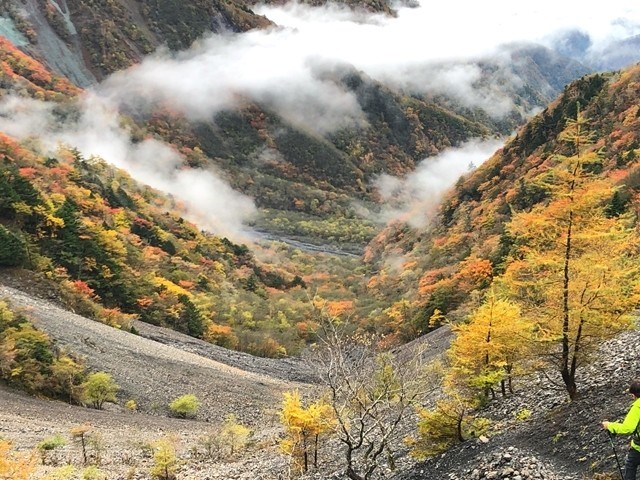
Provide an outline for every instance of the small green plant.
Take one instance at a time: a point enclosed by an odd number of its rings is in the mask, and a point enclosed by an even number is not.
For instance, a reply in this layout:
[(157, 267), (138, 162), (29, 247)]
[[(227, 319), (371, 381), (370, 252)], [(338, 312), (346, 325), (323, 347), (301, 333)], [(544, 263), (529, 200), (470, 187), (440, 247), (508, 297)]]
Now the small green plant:
[(214, 459), (219, 457), (222, 449), (222, 439), (220, 433), (216, 431), (202, 436), (198, 440), (198, 444), (203, 447), (206, 455), (210, 459)]
[(93, 455), (93, 462), (96, 465), (100, 465), (102, 462), (102, 456), (105, 449), (105, 445), (103, 437), (100, 432), (94, 432), (89, 435), (88, 439), (88, 443), (91, 448)]
[(152, 458), (154, 451), (154, 444), (150, 442), (144, 441), (137, 441), (135, 444), (135, 448), (140, 450), (140, 455), (144, 458)]
[(153, 413), (157, 414), (161, 413), (164, 409), (164, 408), (163, 404), (157, 401), (152, 401), (149, 406), (149, 410)]
[(530, 410), (526, 408), (522, 408), (515, 413), (515, 416), (517, 420), (524, 421), (530, 418), (532, 414), (531, 410)]
[(106, 480), (107, 478), (105, 473), (95, 466), (89, 466), (82, 471), (82, 480)]
[(559, 442), (563, 437), (567, 435), (567, 432), (559, 431), (561, 432), (557, 432), (552, 438), (552, 443), (555, 444)]
[(41, 457), (42, 465), (45, 465), (51, 452), (66, 445), (66, 441), (61, 435), (57, 434), (55, 436), (46, 438), (37, 444), (37, 449), (39, 452)]
[(169, 438), (164, 438), (154, 443), (154, 446), (153, 465), (150, 470), (151, 477), (161, 480), (174, 480), (178, 464), (175, 448), (173, 443)]
[(619, 477), (618, 476), (613, 474), (607, 473), (595, 473), (591, 479), (592, 480), (615, 480)]
[(43, 476), (43, 480), (71, 480), (74, 476), (76, 472), (76, 468), (72, 465), (65, 465), (65, 466), (57, 468), (44, 477)]
[(434, 409), (422, 409), (418, 410), (419, 419), (417, 425), (417, 435), (408, 442), (413, 446), (411, 454), (418, 459), (422, 459), (442, 453), (451, 447), (470, 438), (477, 438), (486, 434), (490, 425), (490, 421), (482, 417), (473, 417), (472, 412), (473, 403), (468, 399), (453, 391), (449, 397), (438, 401)]
[(135, 400), (131, 399), (125, 403), (125, 408), (130, 411), (133, 412), (137, 411), (138, 407), (138, 406)]
[(200, 406), (200, 402), (196, 396), (192, 394), (187, 394), (179, 397), (173, 400), (169, 405), (171, 412), (175, 415), (181, 418), (191, 418), (195, 416)]

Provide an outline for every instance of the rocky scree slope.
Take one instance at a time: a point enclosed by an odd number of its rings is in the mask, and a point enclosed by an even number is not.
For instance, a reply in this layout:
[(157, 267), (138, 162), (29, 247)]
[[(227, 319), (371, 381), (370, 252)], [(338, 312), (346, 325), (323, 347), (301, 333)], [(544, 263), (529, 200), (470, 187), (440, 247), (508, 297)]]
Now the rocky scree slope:
[[(515, 394), (504, 399), (499, 397), (479, 413), (492, 420), (493, 426), (488, 438), (482, 440), (470, 440), (441, 455), (417, 464), (411, 471), (393, 477), (399, 480), (415, 480), (423, 478), (459, 480), (465, 479), (562, 480), (592, 478), (597, 473), (617, 474), (617, 464), (607, 435), (601, 428), (602, 420), (622, 420), (630, 405), (630, 399), (627, 393), (629, 382), (638, 376), (640, 369), (640, 331), (636, 330), (622, 334), (602, 345), (597, 361), (579, 371), (580, 397), (571, 403), (559, 385), (554, 385), (544, 376), (536, 376), (517, 383)], [(620, 436), (613, 440), (621, 463), (628, 448), (628, 437)], [(516, 415), (526, 409), (532, 413), (528, 419), (519, 420)]]
[[(283, 391), (297, 389), (304, 391), (314, 386), (300, 381), (310, 377), (304, 364), (293, 360), (267, 360), (215, 347), (186, 336), (137, 322), (141, 335), (136, 335), (95, 322), (60, 308), (55, 291), (30, 275), (9, 274), (5, 271), (0, 277), (0, 298), (27, 315), (36, 327), (48, 333), (58, 346), (81, 356), (91, 370), (106, 370), (122, 388), (118, 395), (119, 405), (109, 404), (101, 411), (33, 397), (0, 385), (0, 436), (9, 440), (20, 450), (30, 450), (42, 440), (59, 434), (68, 440), (66, 446), (51, 453), (46, 465), (38, 466), (37, 479), (52, 472), (55, 467), (69, 463), (81, 465), (82, 451), (71, 441), (70, 430), (86, 423), (102, 442), (100, 469), (111, 479), (148, 479), (153, 460), (149, 449), (153, 442), (167, 436), (175, 442), (181, 463), (179, 478), (274, 479), (287, 469), (287, 458), (280, 453), (276, 442), (280, 433), (278, 413)], [(231, 458), (226, 451), (216, 458), (205, 456), (202, 438), (214, 436), (228, 413), (236, 414), (239, 421), (252, 429), (252, 439), (247, 450)], [(167, 402), (184, 393), (194, 393), (203, 403), (195, 419), (185, 420), (167, 417)], [(126, 411), (121, 405), (128, 399), (134, 399), (139, 407), (137, 412)], [(90, 449), (90, 461), (95, 462), (95, 452)]]
[[(82, 358), (91, 370), (103, 370), (109, 372), (121, 388), (118, 396), (122, 403), (129, 399), (135, 400), (142, 412), (160, 414), (168, 414), (167, 404), (176, 397), (189, 393), (195, 394), (203, 403), (198, 414), (199, 419), (214, 422), (231, 413), (249, 424), (270, 424), (275, 418), (272, 410), (279, 406), (284, 391), (297, 388), (306, 389), (307, 385), (288, 378), (302, 379), (292, 361), (286, 362), (264, 361), (257, 358), (250, 360), (250, 356), (234, 355), (223, 363), (189, 351), (182, 347), (194, 339), (172, 333), (173, 345), (167, 345), (92, 321), (64, 310), (47, 301), (35, 298), (18, 290), (0, 284), (0, 298), (7, 299), (12, 307), (24, 311), (36, 327), (46, 332), (59, 346)], [(152, 327), (139, 325), (146, 335), (154, 336)], [(241, 366), (234, 366), (233, 358), (241, 359)], [(253, 371), (242, 369), (251, 363)], [(200, 352), (206, 352), (206, 348), (200, 344)], [(218, 350), (217, 358), (222, 358)]]
[[(120, 471), (124, 467), (123, 460), (136, 442), (150, 441), (170, 432), (176, 433), (185, 450), (182, 455), (191, 456), (186, 446), (196, 444), (198, 437), (211, 431), (226, 413), (232, 412), (251, 425), (258, 426), (260, 450), (251, 450), (243, 459), (221, 465), (192, 458), (183, 472), (190, 478), (276, 478), (287, 469), (287, 462), (277, 449), (277, 411), (283, 390), (295, 388), (307, 389), (313, 386), (297, 381), (308, 379), (304, 368), (296, 369), (295, 362), (264, 361), (232, 352), (227, 359), (221, 358), (224, 349), (207, 350), (206, 346), (171, 331), (140, 324), (141, 336), (136, 336), (83, 318), (63, 310), (49, 301), (1, 284), (0, 298), (9, 300), (13, 306), (25, 309), (38, 326), (49, 333), (62, 346), (82, 354), (91, 368), (110, 370), (122, 388), (121, 399), (135, 398), (148, 413), (166, 413), (165, 406), (170, 399), (187, 392), (196, 393), (204, 402), (195, 422), (150, 415), (125, 413), (115, 405), (108, 411), (98, 411), (32, 398), (0, 387), (0, 433), (24, 448), (31, 447), (44, 438), (88, 421), (105, 436), (110, 451), (105, 468)], [(603, 344), (599, 358), (580, 372), (581, 397), (573, 402), (567, 402), (565, 394), (542, 375), (518, 381), (515, 395), (490, 402), (480, 414), (492, 420), (492, 430), (484, 441), (470, 440), (441, 455), (389, 476), (398, 480), (431, 479), (461, 479), (564, 480), (588, 478), (594, 472), (615, 472), (616, 465), (608, 439), (600, 427), (601, 420), (622, 418), (628, 407), (627, 386), (640, 367), (640, 332), (631, 330)], [(450, 331), (444, 327), (414, 342), (428, 344), (427, 358), (440, 357), (451, 337)], [(616, 438), (616, 449), (622, 458), (626, 449), (626, 438)], [(527, 409), (532, 415), (525, 420), (517, 419), (517, 413)], [(329, 478), (330, 474), (324, 473), (317, 478)]]

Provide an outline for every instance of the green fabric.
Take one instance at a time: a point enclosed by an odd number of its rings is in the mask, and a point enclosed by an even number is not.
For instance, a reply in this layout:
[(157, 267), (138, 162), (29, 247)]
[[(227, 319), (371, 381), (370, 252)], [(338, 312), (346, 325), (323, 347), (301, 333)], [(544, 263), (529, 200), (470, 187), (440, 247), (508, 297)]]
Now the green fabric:
[[(630, 434), (634, 433), (640, 421), (640, 398), (636, 399), (622, 422), (610, 422), (608, 425), (609, 432), (617, 434)], [(640, 445), (639, 445), (632, 441), (631, 446), (640, 452)]]

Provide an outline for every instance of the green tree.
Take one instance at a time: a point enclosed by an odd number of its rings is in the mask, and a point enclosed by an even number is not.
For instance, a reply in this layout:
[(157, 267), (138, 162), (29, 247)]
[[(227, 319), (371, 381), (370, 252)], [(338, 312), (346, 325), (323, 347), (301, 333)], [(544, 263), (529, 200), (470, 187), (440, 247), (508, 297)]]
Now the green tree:
[(108, 373), (101, 371), (89, 375), (85, 381), (81, 385), (83, 394), (82, 396), (84, 401), (91, 404), (95, 409), (102, 409), (104, 402), (116, 402), (116, 395), (119, 390), (119, 387)]
[(194, 304), (187, 295), (179, 295), (178, 300), (184, 307), (181, 312), (179, 321), (188, 334), (194, 337), (201, 338), (203, 337), (204, 329), (204, 324), (202, 315), (198, 308)]
[(73, 278), (79, 278), (82, 259), (84, 251), (83, 244), (81, 237), (81, 214), (77, 205), (71, 200), (67, 198), (54, 214), (63, 220), (64, 226), (56, 232), (56, 237), (53, 242), (51, 252), (56, 260), (60, 262), (67, 270)]
[(85, 367), (67, 355), (61, 354), (51, 365), (49, 381), (51, 392), (56, 398), (66, 398), (70, 404), (78, 401), (79, 387), (85, 372)]
[(27, 251), (24, 242), (15, 234), (0, 224), (0, 267), (15, 267), (23, 265), (27, 259)]
[(172, 413), (181, 418), (195, 417), (199, 408), (201, 404), (197, 397), (192, 394), (186, 394), (176, 398), (171, 403), (170, 401), (169, 407)]
[(36, 330), (29, 322), (24, 321), (15, 327), (10, 327), (5, 333), (5, 341), (12, 345), (14, 351), (13, 362), (11, 366), (10, 380), (16, 383), (29, 392), (34, 393), (41, 391), (45, 386), (50, 374), (50, 368), (54, 361), (50, 340), (46, 333)]

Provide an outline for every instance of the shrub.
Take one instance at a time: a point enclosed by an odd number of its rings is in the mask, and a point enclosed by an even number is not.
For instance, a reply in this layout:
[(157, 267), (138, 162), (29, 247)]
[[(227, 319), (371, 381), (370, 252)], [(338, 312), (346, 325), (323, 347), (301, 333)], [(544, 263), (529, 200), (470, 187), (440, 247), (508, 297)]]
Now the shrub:
[(516, 419), (522, 421), (526, 420), (530, 418), (532, 414), (532, 411), (526, 408), (521, 408), (523, 409), (518, 410), (515, 414)]
[(243, 449), (247, 444), (252, 431), (249, 428), (237, 422), (237, 418), (234, 414), (230, 414), (225, 417), (225, 421), (222, 428), (221, 435), (223, 442), (229, 446), (230, 456), (233, 457), (235, 453)]
[(106, 480), (107, 476), (100, 469), (95, 466), (89, 466), (82, 471), (82, 480)]
[(66, 466), (59, 467), (52, 471), (47, 476), (43, 477), (43, 480), (71, 480), (74, 476), (76, 472), (76, 468), (72, 465), (64, 465)]
[(102, 409), (104, 402), (116, 402), (116, 394), (120, 388), (114, 381), (111, 375), (105, 372), (97, 372), (88, 376), (85, 382), (82, 383), (83, 399), (85, 403), (90, 403), (95, 409)]
[(65, 439), (61, 435), (57, 434), (55, 436), (46, 438), (37, 444), (37, 448), (40, 454), (42, 463), (44, 466), (48, 457), (48, 453), (56, 449), (64, 447), (66, 443)]
[(174, 445), (170, 440), (165, 438), (155, 443), (154, 448), (154, 463), (150, 470), (151, 477), (163, 480), (171, 480), (175, 479), (175, 475), (178, 464)]
[(171, 412), (175, 415), (181, 418), (186, 418), (195, 416), (200, 406), (200, 402), (195, 395), (191, 394), (187, 394), (179, 397), (173, 400), (169, 405)]
[(484, 418), (472, 416), (472, 406), (456, 394), (438, 401), (434, 410), (418, 409), (419, 419), (417, 425), (417, 438), (412, 441), (413, 446), (412, 455), (420, 459), (440, 454), (456, 444), (473, 437), (483, 436), (489, 426), (489, 421)]
[(198, 439), (198, 443), (204, 448), (206, 456), (210, 459), (215, 459), (219, 457), (222, 449), (222, 440), (220, 432), (216, 431), (202, 436)]

